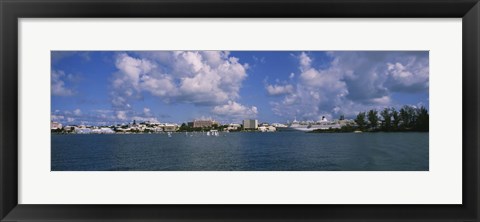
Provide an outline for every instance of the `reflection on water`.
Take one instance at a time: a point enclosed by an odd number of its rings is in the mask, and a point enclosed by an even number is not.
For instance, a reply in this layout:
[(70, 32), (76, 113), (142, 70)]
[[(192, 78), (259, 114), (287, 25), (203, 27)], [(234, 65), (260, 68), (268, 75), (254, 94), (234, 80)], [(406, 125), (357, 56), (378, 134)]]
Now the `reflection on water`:
[(199, 133), (173, 133), (171, 137), (166, 134), (88, 135), (52, 135), (52, 171), (59, 171), (209, 171), (340, 171), (428, 171), (429, 167), (428, 133), (361, 133), (316, 134), (296, 132), (280, 132), (276, 133), (222, 133), (218, 136), (209, 136)]

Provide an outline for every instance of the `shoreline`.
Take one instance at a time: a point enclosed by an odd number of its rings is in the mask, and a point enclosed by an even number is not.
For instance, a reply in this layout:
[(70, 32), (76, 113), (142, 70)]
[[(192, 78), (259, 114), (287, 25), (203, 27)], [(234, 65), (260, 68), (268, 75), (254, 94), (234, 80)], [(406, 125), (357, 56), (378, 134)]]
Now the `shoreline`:
[[(429, 131), (377, 131), (353, 132), (345, 132), (323, 131), (320, 132), (316, 131), (307, 131), (309, 132), (301, 131), (290, 131), (270, 132), (250, 131), (239, 131), (235, 132), (219, 132), (223, 134), (228, 133), (252, 133), (265, 134), (278, 133), (282, 134), (289, 133), (294, 133), (301, 134), (299, 133), (310, 134), (349, 134), (347, 133), (356, 134), (367, 134), (386, 133), (388, 134), (393, 133), (429, 133)], [(125, 133), (56, 133), (52, 132), (51, 135), (138, 135), (149, 134), (153, 135), (170, 134), (168, 133), (177, 134), (183, 134), (186, 132), (168, 132), (146, 133), (141, 132)], [(186, 133), (199, 134), (205, 134), (208, 132), (188, 132)]]

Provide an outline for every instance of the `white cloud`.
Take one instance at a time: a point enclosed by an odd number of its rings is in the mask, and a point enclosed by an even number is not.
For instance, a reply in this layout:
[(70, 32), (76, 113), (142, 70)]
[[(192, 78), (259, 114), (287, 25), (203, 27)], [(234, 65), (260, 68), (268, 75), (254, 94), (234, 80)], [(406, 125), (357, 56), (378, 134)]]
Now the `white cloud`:
[(124, 78), (119, 79), (115, 84), (124, 84), (123, 81), (127, 81), (133, 85), (134, 87), (138, 87), (140, 76), (145, 74), (151, 71), (154, 67), (156, 66), (149, 61), (144, 59), (137, 59), (129, 56), (125, 53), (122, 53), (117, 56), (116, 63), (116, 67), (121, 70)]
[(384, 105), (389, 106), (387, 105), (391, 104), (391, 100), (390, 96), (386, 96), (388, 95), (378, 98), (374, 98), (369, 101), (373, 104), (381, 105)]
[(219, 116), (232, 118), (234, 120), (239, 120), (247, 118), (254, 118), (257, 116), (258, 112), (257, 107), (254, 106), (248, 107), (233, 101), (228, 101), (228, 103), (224, 105), (215, 106), (212, 110), (212, 113)]
[(421, 90), (428, 89), (429, 69), (428, 63), (428, 59), (416, 58), (417, 57), (412, 57), (403, 61), (399, 61), (394, 63), (387, 63), (387, 75), (391, 77), (389, 82), (392, 90), (397, 91), (417, 91)]
[(65, 119), (66, 118), (62, 115), (51, 115), (51, 120), (53, 121), (57, 121)]
[(146, 107), (144, 107), (143, 112), (145, 116), (150, 116), (151, 114), (151, 109)]
[(70, 96), (74, 95), (74, 91), (66, 87), (64, 79), (68, 77), (67, 76), (64, 71), (58, 70), (52, 70), (51, 73), (51, 94), (54, 96)]
[[(298, 81), (295, 85), (293, 92), (285, 93), (282, 100), (271, 102), (273, 113), (289, 118), (310, 119), (315, 120), (324, 115), (336, 114), (336, 115), (357, 113), (369, 109), (396, 105), (391, 96), (393, 92), (415, 93), (421, 91), (428, 92), (428, 52), (327, 52), (332, 62), (325, 68), (316, 68), (314, 59), (307, 53), (302, 53), (295, 57), (298, 59), (300, 72)], [(266, 89), (269, 94), (276, 91), (273, 86)], [(285, 91), (279, 88), (278, 93)], [(296, 75), (291, 75), (290, 81)]]
[(76, 109), (73, 111), (74, 115), (79, 116), (82, 114), (81, 110), (80, 109)]
[(127, 120), (127, 112), (125, 111), (116, 111), (116, 115), (117, 119), (122, 120), (122, 121)]
[(299, 57), (300, 67), (301, 71), (304, 71), (310, 68), (312, 61), (312, 59), (304, 52), (303, 52), (299, 55), (298, 59)]
[(238, 59), (234, 57), (230, 57), (228, 52), (214, 51), (191, 52), (175, 51), (170, 52), (139, 52), (134, 56), (124, 53), (117, 55), (116, 65), (118, 72), (114, 74), (112, 98), (112, 104), (119, 109), (124, 109), (127, 105), (131, 104), (130, 100), (141, 98), (141, 94), (145, 92), (157, 97), (162, 101), (168, 103), (192, 103), (195, 105), (216, 105), (224, 103), (230, 100), (234, 100), (239, 98), (239, 91), (243, 81), (247, 76), (246, 71), (249, 65), (239, 63)]
[(278, 85), (274, 84), (276, 85), (267, 85), (266, 88), (269, 95), (276, 96), (280, 95), (289, 94), (293, 92), (294, 91), (294, 87), (293, 86), (289, 84), (285, 85)]

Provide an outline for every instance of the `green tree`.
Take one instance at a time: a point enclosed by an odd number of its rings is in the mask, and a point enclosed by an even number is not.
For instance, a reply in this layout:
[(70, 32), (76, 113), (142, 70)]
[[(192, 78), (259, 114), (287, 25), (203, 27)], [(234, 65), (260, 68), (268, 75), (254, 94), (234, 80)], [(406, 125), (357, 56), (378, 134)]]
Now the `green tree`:
[(183, 123), (182, 123), (179, 129), (179, 131), (183, 131), (181, 132), (185, 131), (189, 131), (189, 128), (187, 124)]
[(428, 112), (426, 108), (422, 106), (418, 109), (416, 109), (415, 130), (427, 132), (429, 131), (429, 116)]
[(384, 108), (380, 113), (383, 119), (382, 124), (382, 130), (389, 131), (392, 129), (392, 114), (390, 108)]
[(413, 106), (408, 106), (406, 105), (400, 109), (400, 117), (402, 124), (401, 123), (401, 128), (405, 130), (411, 130), (414, 126), (416, 118), (416, 113), (415, 108), (411, 107)]
[(364, 112), (360, 112), (357, 116), (355, 120), (354, 120), (358, 126), (359, 129), (362, 130), (365, 128), (366, 124), (365, 117), (366, 117), (366, 113)]
[(398, 130), (399, 128), (400, 121), (400, 117), (398, 111), (394, 108), (392, 108), (391, 111), (391, 115), (393, 119), (392, 122), (392, 126), (393, 130)]
[(378, 126), (378, 119), (379, 121), (378, 115), (378, 111), (374, 110), (370, 110), (368, 113), (368, 120), (369, 122), (368, 127), (373, 130), (376, 130)]

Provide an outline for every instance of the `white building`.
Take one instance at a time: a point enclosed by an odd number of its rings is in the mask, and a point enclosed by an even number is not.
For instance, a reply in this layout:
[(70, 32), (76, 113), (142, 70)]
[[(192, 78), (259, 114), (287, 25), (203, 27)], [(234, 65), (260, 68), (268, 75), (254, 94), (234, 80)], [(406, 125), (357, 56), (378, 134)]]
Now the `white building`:
[(166, 132), (174, 132), (178, 130), (179, 126), (176, 124), (172, 124), (166, 123), (161, 127), (163, 127), (163, 131)]
[(54, 130), (58, 129), (62, 129), (62, 124), (58, 122), (55, 122), (51, 121), (51, 129)]
[(89, 128), (75, 128), (75, 133), (80, 134), (88, 134), (92, 133), (92, 130)]
[(113, 134), (116, 132), (110, 128), (104, 127), (105, 128), (100, 128), (99, 131), (100, 134)]
[(241, 125), (240, 124), (236, 124), (232, 123), (230, 124), (229, 124), (227, 128), (225, 128), (226, 131), (235, 130), (237, 130), (241, 128)]
[(261, 132), (275, 132), (276, 130), (277, 129), (273, 126), (262, 126), (258, 127), (258, 130)]
[(243, 120), (243, 125), (244, 129), (248, 130), (248, 129), (252, 130), (250, 129), (256, 129), (254, 130), (258, 129), (258, 120), (254, 120), (248, 119), (250, 120)]

